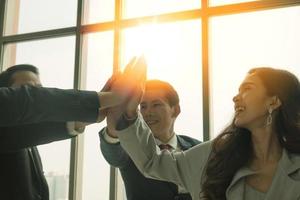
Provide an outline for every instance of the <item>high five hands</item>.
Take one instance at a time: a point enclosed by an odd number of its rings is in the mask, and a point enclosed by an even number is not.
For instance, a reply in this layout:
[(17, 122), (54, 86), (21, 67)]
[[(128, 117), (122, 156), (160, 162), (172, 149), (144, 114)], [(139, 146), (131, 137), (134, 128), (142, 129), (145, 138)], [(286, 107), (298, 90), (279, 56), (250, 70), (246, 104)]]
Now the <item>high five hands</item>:
[(125, 115), (126, 117), (131, 119), (137, 117), (137, 110), (143, 95), (144, 91), (145, 84), (147, 72), (147, 65), (144, 57), (143, 56), (139, 57), (132, 58), (125, 68), (123, 73), (116, 74), (113, 81), (111, 83), (110, 87), (110, 91), (118, 96), (123, 101), (119, 105), (108, 108), (106, 111), (108, 134), (113, 137), (117, 137), (115, 130), (116, 124), (122, 115)]
[[(138, 57), (133, 57), (129, 63), (126, 66), (123, 73), (119, 72), (110, 77), (104, 86), (98, 94), (99, 99), (101, 106), (99, 109), (98, 115), (97, 122), (102, 122), (107, 116), (107, 126), (110, 132), (114, 132), (117, 120), (124, 114), (127, 118), (133, 118), (137, 116), (137, 109), (143, 95), (144, 91), (145, 84), (147, 72), (147, 65), (144, 56)], [(79, 132), (83, 132), (85, 126), (89, 125), (88, 123), (80, 122), (75, 122), (75, 130), (79, 130)]]

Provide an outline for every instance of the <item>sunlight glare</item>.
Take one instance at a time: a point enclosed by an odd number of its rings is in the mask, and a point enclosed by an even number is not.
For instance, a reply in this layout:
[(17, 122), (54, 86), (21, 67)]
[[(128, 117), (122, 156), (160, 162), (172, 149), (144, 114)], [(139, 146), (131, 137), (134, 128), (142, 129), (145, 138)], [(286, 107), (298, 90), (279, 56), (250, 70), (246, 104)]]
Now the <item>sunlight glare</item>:
[(141, 25), (137, 27), (125, 29), (122, 34), (122, 56), (121, 65), (123, 68), (133, 56), (138, 56), (142, 54), (144, 55), (148, 66), (148, 78), (172, 79), (173, 75), (184, 68), (185, 70), (184, 78), (189, 79), (195, 73), (188, 69), (193, 69), (196, 65), (198, 70), (201, 64), (200, 57), (201, 37), (198, 36), (201, 34), (200, 26), (201, 28), (201, 22), (197, 20), (182, 22), (157, 24), (153, 23), (150, 25)]
[(164, 58), (174, 57), (172, 58), (179, 57), (178, 52), (176, 49), (176, 40), (174, 32), (170, 26), (167, 26), (162, 29), (161, 25), (160, 25), (154, 23), (150, 25), (141, 25), (133, 30), (130, 30), (130, 33), (126, 39), (126, 43), (129, 44), (127, 48), (126, 52), (130, 52), (130, 57), (135, 56), (144, 55), (147, 61), (149, 67), (155, 67), (165, 66), (169, 65), (169, 60)]
[[(175, 130), (180, 130), (180, 132), (185, 132), (196, 138), (202, 139), (200, 134), (198, 134), (202, 127), (202, 83), (201, 79), (202, 75), (201, 65), (202, 61), (201, 44), (201, 20), (189, 20), (182, 22), (141, 25), (137, 27), (124, 29), (122, 33), (122, 55), (121, 66), (124, 67), (130, 60), (134, 56), (144, 54), (148, 66), (147, 73), (147, 79), (157, 79), (169, 82), (176, 88), (180, 97), (181, 110), (181, 114), (176, 123)], [(196, 120), (191, 121), (191, 118)]]

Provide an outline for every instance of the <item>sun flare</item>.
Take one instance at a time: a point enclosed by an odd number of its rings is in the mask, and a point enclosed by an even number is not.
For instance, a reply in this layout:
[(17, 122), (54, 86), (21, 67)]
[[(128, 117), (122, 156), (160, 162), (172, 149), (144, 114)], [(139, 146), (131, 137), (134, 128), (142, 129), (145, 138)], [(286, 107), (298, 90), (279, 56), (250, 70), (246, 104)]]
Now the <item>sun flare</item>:
[(151, 71), (162, 67), (166, 67), (170, 65), (170, 61), (169, 58), (175, 58), (179, 56), (179, 52), (176, 48), (178, 37), (179, 32), (172, 27), (173, 26), (167, 25), (164, 26), (154, 23), (150, 25), (141, 25), (135, 28), (130, 29), (126, 30), (125, 36), (126, 40), (126, 55), (124, 54), (125, 60), (130, 60), (130, 57), (135, 56), (144, 55), (147, 61), (148, 67)]
[(158, 79), (167, 81), (174, 85), (178, 90), (189, 91), (193, 88), (198, 88), (194, 90), (199, 92), (201, 84), (201, 36), (201, 20), (192, 20), (194, 21), (189, 21), (170, 23), (156, 23), (145, 25), (141, 25), (137, 27), (125, 29), (123, 32), (122, 45), (122, 59), (121, 66), (125, 66), (133, 56), (144, 55), (147, 63), (147, 79)]

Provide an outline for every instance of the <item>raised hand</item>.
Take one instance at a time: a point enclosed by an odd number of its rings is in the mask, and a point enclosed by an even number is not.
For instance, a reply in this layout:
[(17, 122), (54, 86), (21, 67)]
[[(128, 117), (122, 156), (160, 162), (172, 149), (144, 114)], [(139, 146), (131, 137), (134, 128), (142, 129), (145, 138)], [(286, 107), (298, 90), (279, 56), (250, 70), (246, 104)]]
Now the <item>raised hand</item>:
[(129, 70), (125, 69), (124, 74), (125, 76), (128, 72), (128, 74), (133, 73), (136, 79), (135, 86), (134, 90), (133, 90), (132, 94), (128, 100), (126, 106), (126, 113), (125, 113), (128, 118), (132, 118), (136, 116), (137, 112), (138, 105), (140, 104), (143, 94), (144, 94), (145, 86), (147, 71), (147, 66), (145, 58), (143, 56), (141, 57), (140, 57), (134, 66), (135, 67), (130, 68)]
[(137, 114), (137, 109), (142, 97), (144, 90), (146, 78), (146, 73), (147, 67), (146, 62), (144, 56), (139, 58), (133, 58), (129, 63), (124, 70), (123, 74), (117, 77), (115, 81), (111, 85), (110, 91), (117, 94), (121, 96), (124, 101), (121, 105), (110, 108), (107, 111), (107, 126), (111, 136), (117, 136), (114, 133), (116, 124), (121, 115), (124, 114), (129, 118), (135, 117)]
[(120, 92), (112, 91), (112, 86), (118, 83), (120, 78), (122, 77), (121, 73), (116, 73), (110, 77), (102, 89), (101, 89), (100, 93), (104, 98), (99, 102), (102, 104), (100, 108), (101, 110), (110, 107), (121, 104), (125, 100), (124, 95), (120, 94)]
[[(112, 83), (115, 81), (120, 74), (118, 73), (113, 75), (107, 80), (107, 81), (103, 87), (98, 94), (100, 100), (101, 107), (99, 108), (98, 115), (96, 122), (99, 123), (103, 121), (106, 117), (108, 108), (111, 107), (118, 105), (124, 102), (124, 98), (123, 100), (119, 95), (110, 91)], [(79, 132), (83, 132), (85, 129), (85, 127), (93, 123), (79, 122), (75, 122), (75, 130)]]
[[(115, 105), (119, 104), (123, 102), (121, 98), (117, 95), (113, 93), (110, 91), (112, 83), (115, 81), (120, 74), (119, 73), (113, 74), (107, 81), (103, 87), (100, 91), (101, 92), (103, 97), (109, 97), (107, 98), (102, 98), (102, 101), (105, 101), (100, 103), (103, 105), (104, 104), (99, 110), (98, 115), (97, 122), (100, 122), (104, 120), (107, 114), (107, 107), (109, 107), (109, 105)], [(109, 101), (107, 104), (106, 101)], [(105, 106), (106, 105), (108, 106)]]
[(141, 100), (144, 90), (146, 78), (147, 65), (144, 57), (143, 56), (136, 59), (137, 58), (132, 59), (130, 63), (125, 68), (121, 78), (119, 80), (120, 82), (116, 84), (117, 85), (112, 84), (112, 91), (117, 91), (115, 92), (121, 91), (121, 93), (124, 97), (126, 99), (125, 104), (125, 114), (129, 116), (127, 117), (132, 117), (132, 115), (136, 115), (136, 111)]

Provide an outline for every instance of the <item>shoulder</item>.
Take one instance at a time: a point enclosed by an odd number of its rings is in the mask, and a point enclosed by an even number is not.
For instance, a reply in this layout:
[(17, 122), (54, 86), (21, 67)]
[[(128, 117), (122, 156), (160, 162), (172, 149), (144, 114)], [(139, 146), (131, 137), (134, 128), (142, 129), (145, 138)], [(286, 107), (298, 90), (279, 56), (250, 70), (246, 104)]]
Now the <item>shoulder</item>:
[(193, 174), (202, 174), (210, 155), (212, 147), (212, 141), (206, 141), (194, 146), (191, 148), (183, 152), (183, 157), (185, 157), (186, 161), (190, 167), (189, 169), (192, 175)]

